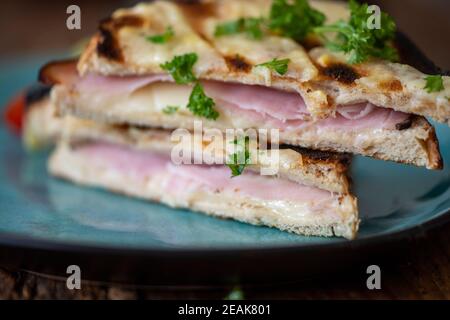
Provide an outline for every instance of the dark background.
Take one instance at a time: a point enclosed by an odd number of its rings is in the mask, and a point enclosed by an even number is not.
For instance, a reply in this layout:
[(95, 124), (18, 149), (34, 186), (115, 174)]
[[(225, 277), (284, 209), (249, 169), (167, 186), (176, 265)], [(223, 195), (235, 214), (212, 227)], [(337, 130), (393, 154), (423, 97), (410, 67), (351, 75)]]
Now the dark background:
[[(91, 35), (96, 29), (98, 20), (107, 16), (116, 8), (124, 6), (130, 6), (139, 1), (128, 0), (66, 1), (67, 0), (57, 1), (7, 0), (1, 2), (0, 17), (0, 39), (1, 43), (0, 58), (15, 55), (29, 54), (36, 51), (53, 52), (66, 49), (82, 38)], [(438, 66), (450, 70), (450, 0), (372, 0), (371, 3), (378, 4), (395, 18), (400, 29), (404, 31)], [(66, 8), (71, 4), (78, 4), (81, 9), (82, 30), (70, 31), (66, 29)]]

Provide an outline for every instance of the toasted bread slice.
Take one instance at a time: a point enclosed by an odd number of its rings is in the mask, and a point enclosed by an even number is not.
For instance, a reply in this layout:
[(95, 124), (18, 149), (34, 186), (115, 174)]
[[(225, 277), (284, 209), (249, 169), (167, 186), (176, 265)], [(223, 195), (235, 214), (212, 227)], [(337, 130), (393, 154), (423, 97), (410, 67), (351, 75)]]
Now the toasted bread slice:
[(333, 112), (338, 105), (345, 105), (368, 101), (375, 105), (407, 113), (425, 116), (450, 125), (450, 77), (442, 76), (444, 89), (437, 92), (427, 92), (425, 88), (427, 75), (410, 66), (386, 61), (376, 60), (354, 65), (347, 64), (345, 55), (335, 54), (324, 48), (315, 48), (310, 51), (310, 56), (319, 70), (319, 75), (310, 84), (312, 90), (319, 90), (325, 92), (335, 107), (329, 107), (326, 112)]
[(332, 236), (340, 236), (350, 239), (355, 238), (359, 223), (356, 199), (348, 194), (341, 195), (299, 184), (285, 179), (263, 176), (246, 171), (240, 177), (230, 178), (224, 167), (193, 166), (186, 165), (176, 166), (171, 163), (170, 158), (147, 150), (145, 151), (103, 142), (67, 143), (61, 141), (49, 162), (50, 174), (67, 179), (79, 184), (98, 187), (135, 197), (156, 201), (177, 208), (185, 208), (224, 218), (230, 218), (257, 225), (264, 225), (303, 235)]
[[(346, 104), (364, 101), (369, 101), (378, 106), (429, 117), (440, 122), (448, 123), (450, 118), (450, 77), (443, 76), (444, 90), (437, 92), (429, 93), (424, 89), (426, 75), (409, 66), (378, 60), (374, 60), (355, 66), (350, 66), (333, 54), (322, 48), (313, 49), (308, 55), (304, 48), (290, 39), (271, 34), (267, 34), (259, 40), (253, 40), (244, 34), (237, 34), (218, 37), (214, 35), (215, 28), (219, 23), (235, 20), (241, 17), (259, 17), (268, 15), (271, 1), (261, 0), (220, 0), (216, 1), (200, 1), (195, 4), (178, 4), (159, 1), (149, 4), (141, 4), (133, 8), (117, 10), (111, 17), (101, 23), (99, 31), (83, 54), (78, 65), (81, 75), (91, 72), (107, 75), (134, 75), (151, 74), (164, 72), (159, 65), (170, 60), (176, 55), (195, 51), (199, 56), (199, 60), (194, 67), (194, 71), (198, 78), (269, 86), (283, 90), (298, 92), (303, 98), (313, 118), (323, 118), (334, 115), (337, 104)], [(330, 17), (329, 23), (346, 16), (345, 4), (312, 1), (312, 5), (317, 7)], [(291, 60), (286, 74), (281, 76), (257, 65), (275, 58)], [(146, 40), (146, 36), (162, 33), (169, 24), (175, 31), (175, 37), (166, 45), (155, 44)]]
[[(88, 47), (79, 59), (78, 70), (82, 76), (90, 72), (106, 75), (139, 75), (164, 73), (160, 65), (178, 55), (195, 52), (200, 59), (194, 66), (194, 72), (198, 78), (263, 85), (299, 93), (311, 109), (324, 110), (328, 105), (327, 96), (320, 91), (313, 91), (309, 88), (303, 88), (302, 83), (312, 79), (318, 75), (318, 71), (302, 46), (292, 40), (273, 35), (257, 41), (247, 39), (241, 35), (231, 36), (214, 43), (210, 41), (213, 24), (222, 20), (234, 18), (244, 12), (251, 16), (260, 16), (269, 9), (268, 1), (209, 1), (202, 3), (183, 5), (165, 1), (156, 1), (150, 4), (140, 4), (133, 8), (118, 10), (108, 19), (101, 22), (98, 33), (92, 39)], [(283, 77), (264, 68), (254, 66), (275, 59), (291, 58), (287, 73)], [(162, 33), (170, 25), (174, 30), (174, 37), (168, 45), (159, 45), (146, 40), (146, 36)], [(208, 20), (217, 16), (217, 21)]]

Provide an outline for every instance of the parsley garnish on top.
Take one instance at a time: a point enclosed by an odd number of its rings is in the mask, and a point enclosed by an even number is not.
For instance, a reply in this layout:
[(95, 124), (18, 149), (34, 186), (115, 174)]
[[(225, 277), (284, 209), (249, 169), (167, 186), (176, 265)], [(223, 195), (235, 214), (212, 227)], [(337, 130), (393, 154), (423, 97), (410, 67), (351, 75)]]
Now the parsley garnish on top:
[(279, 60), (276, 58), (273, 59), (273, 60), (263, 63), (256, 65), (257, 67), (260, 66), (266, 67), (276, 72), (280, 75), (285, 75), (288, 69), (288, 65), (290, 61), (290, 59), (285, 59)]
[[(333, 24), (315, 28), (314, 31), (324, 37), (326, 44), (331, 50), (344, 52), (350, 54), (349, 63), (360, 63), (365, 61), (370, 57), (375, 57), (387, 60), (394, 61), (398, 61), (398, 52), (392, 45), (391, 41), (395, 39), (396, 25), (394, 21), (390, 16), (383, 12), (381, 13), (380, 20), (381, 27), (378, 29), (369, 29), (367, 23), (372, 14), (368, 10), (368, 4), (359, 4), (354, 0), (350, 0), (350, 6), (351, 16), (349, 21), (339, 21)], [(336, 37), (332, 40), (325, 37), (324, 33), (336, 33)]]
[(242, 18), (217, 25), (214, 34), (216, 37), (241, 33), (245, 33), (251, 38), (258, 40), (262, 38), (264, 33), (263, 30), (268, 29), (277, 34), (288, 37), (300, 42), (310, 33), (312, 32), (315, 27), (323, 25), (325, 19), (325, 15), (319, 11), (310, 7), (307, 0), (295, 0), (290, 2), (287, 0), (274, 0), (272, 4), (269, 17), (265, 18), (253, 18), (255, 17)]
[(219, 113), (214, 108), (215, 104), (214, 100), (207, 96), (204, 91), (203, 87), (194, 74), (192, 69), (198, 58), (197, 53), (190, 53), (178, 56), (175, 56), (172, 60), (160, 65), (162, 69), (168, 71), (172, 76), (177, 84), (182, 84), (195, 83), (195, 84), (191, 93), (187, 107), (193, 114), (199, 116), (214, 120), (218, 119)]
[(250, 164), (250, 150), (249, 152), (250, 138), (246, 135), (244, 139), (236, 139), (232, 142), (235, 146), (235, 153), (231, 154), (227, 163), (227, 166), (231, 169), (232, 173), (232, 177), (235, 177), (241, 175), (247, 165)]
[(172, 27), (170, 26), (168, 27), (167, 27), (164, 33), (158, 35), (148, 36), (146, 38), (147, 40), (156, 44), (163, 44), (167, 42), (175, 35)]
[(325, 15), (321, 12), (311, 7), (307, 0), (297, 0), (290, 2), (286, 0), (274, 0), (270, 11), (269, 22), (269, 29), (283, 36), (291, 38), (299, 42), (303, 41), (307, 35), (311, 33), (315, 27), (322, 26), (326, 19)]
[(215, 31), (214, 35), (217, 37), (234, 34), (241, 33), (246, 33), (250, 38), (255, 39), (261, 39), (263, 35), (263, 32), (261, 28), (263, 22), (263, 18), (253, 18), (242, 18), (232, 21), (227, 22), (217, 25)]
[(195, 115), (207, 118), (208, 119), (216, 120), (219, 117), (219, 113), (214, 109), (215, 104), (214, 100), (207, 96), (204, 92), (204, 90), (201, 84), (197, 82), (194, 87), (189, 98), (189, 102), (187, 108)]
[(428, 76), (425, 78), (426, 84), (424, 88), (428, 93), (437, 92), (444, 90), (444, 88), (443, 79), (441, 75), (430, 75), (432, 76)]
[(193, 66), (197, 62), (198, 58), (197, 54), (193, 53), (189, 53), (179, 56), (175, 56), (172, 60), (160, 65), (161, 68), (169, 72), (177, 84), (185, 84), (190, 83), (196, 81), (196, 78), (192, 70)]

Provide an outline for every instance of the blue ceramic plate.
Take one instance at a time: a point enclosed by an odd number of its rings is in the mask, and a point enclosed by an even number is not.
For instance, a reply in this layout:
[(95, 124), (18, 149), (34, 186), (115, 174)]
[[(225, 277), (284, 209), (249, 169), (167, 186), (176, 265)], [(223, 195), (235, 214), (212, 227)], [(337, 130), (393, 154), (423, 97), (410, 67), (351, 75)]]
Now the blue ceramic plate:
[[(336, 238), (304, 237), (264, 227), (257, 227), (233, 221), (221, 220), (185, 210), (176, 210), (157, 204), (132, 199), (97, 189), (82, 188), (48, 176), (46, 166), (48, 151), (35, 154), (26, 154), (22, 148), (20, 138), (7, 131), (3, 124), (0, 130), (0, 246), (3, 239), (18, 241), (22, 247), (38, 247), (37, 243), (46, 243), (48, 247), (66, 245), (79, 248), (102, 248), (106, 250), (123, 250), (129, 252), (187, 252), (230, 252), (249, 249), (256, 251), (277, 248), (295, 248), (331, 247), (343, 243), (348, 244), (347, 240)], [(354, 190), (359, 200), (359, 208), (362, 221), (358, 238), (353, 243), (363, 242), (367, 240), (380, 241), (390, 235), (417, 231), (417, 227), (444, 217), (450, 209), (450, 128), (443, 125), (436, 125), (446, 169), (442, 171), (434, 171), (360, 157), (355, 157), (351, 172), (354, 182)], [(35, 80), (38, 66), (47, 59), (43, 58), (25, 59), (0, 64), (0, 104), (4, 105), (14, 93)]]

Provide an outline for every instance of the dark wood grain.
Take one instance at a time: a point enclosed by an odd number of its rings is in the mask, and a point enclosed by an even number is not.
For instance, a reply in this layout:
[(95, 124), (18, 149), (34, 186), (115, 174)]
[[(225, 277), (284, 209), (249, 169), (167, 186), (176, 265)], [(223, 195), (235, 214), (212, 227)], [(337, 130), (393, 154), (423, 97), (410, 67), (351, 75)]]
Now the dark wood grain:
[[(450, 224), (430, 232), (426, 239), (413, 240), (407, 248), (401, 259), (388, 264), (384, 263), (380, 265), (382, 273), (381, 290), (368, 290), (366, 286), (366, 275), (365, 270), (354, 270), (349, 274), (326, 275), (322, 278), (304, 282), (281, 285), (242, 288), (246, 299), (450, 299)], [(231, 288), (217, 288), (193, 289), (180, 287), (174, 288), (156, 287), (134, 288), (114, 285), (83, 283), (81, 290), (68, 290), (64, 280), (53, 279), (23, 271), (13, 270), (7, 270), (0, 268), (0, 299), (7, 299), (223, 299), (229, 292)], [(377, 264), (377, 260), (372, 263)]]

